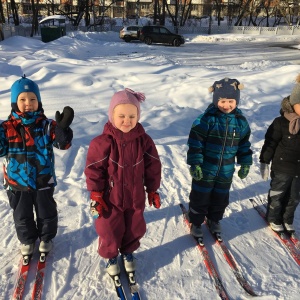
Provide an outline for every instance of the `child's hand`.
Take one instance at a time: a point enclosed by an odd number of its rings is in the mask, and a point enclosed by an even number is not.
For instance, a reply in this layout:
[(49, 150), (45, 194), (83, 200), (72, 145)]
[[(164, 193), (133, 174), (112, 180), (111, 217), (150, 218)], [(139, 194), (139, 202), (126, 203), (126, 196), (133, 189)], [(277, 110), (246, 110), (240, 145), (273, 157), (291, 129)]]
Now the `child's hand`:
[(261, 163), (260, 166), (260, 170), (261, 176), (263, 180), (267, 181), (269, 176), (269, 165), (265, 163)]
[(238, 172), (238, 176), (242, 179), (246, 178), (248, 174), (250, 169), (250, 165), (241, 165), (240, 170)]
[(160, 197), (158, 193), (156, 192), (149, 192), (148, 195), (148, 201), (150, 206), (152, 206), (153, 203), (153, 206), (157, 209), (159, 209), (161, 205)]
[(199, 181), (203, 178), (203, 175), (200, 165), (191, 165), (190, 169), (190, 173), (194, 180)]
[(97, 219), (98, 217), (102, 217), (104, 211), (108, 211), (108, 208), (106, 204), (103, 199), (103, 192), (98, 192), (92, 191), (90, 195), (90, 201), (91, 199), (90, 207), (90, 211), (94, 219)]
[(73, 120), (74, 116), (74, 111), (71, 107), (68, 106), (64, 107), (63, 111), (61, 114), (58, 110), (55, 115), (55, 119), (57, 123), (57, 125), (63, 129), (68, 129), (71, 124)]

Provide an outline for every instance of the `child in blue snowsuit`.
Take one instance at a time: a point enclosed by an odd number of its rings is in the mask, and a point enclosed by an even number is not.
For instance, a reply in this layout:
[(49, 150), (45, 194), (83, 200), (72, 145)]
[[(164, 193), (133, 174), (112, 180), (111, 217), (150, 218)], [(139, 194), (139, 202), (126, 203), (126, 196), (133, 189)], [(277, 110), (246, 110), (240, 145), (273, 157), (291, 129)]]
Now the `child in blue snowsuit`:
[[(69, 128), (74, 116), (73, 108), (67, 106), (63, 109), (63, 113), (56, 112), (56, 121), (47, 118), (44, 114), (38, 85), (24, 76), (12, 84), (11, 91), (11, 105), (12, 109), (8, 119), (0, 124), (0, 156), (5, 157), (3, 161), (4, 167), (4, 187), (7, 191), (10, 205), (13, 210), (13, 215), (17, 236), (22, 245), (21, 252), (23, 256), (29, 256), (33, 253), (35, 242), (39, 237), (40, 241), (39, 251), (47, 253), (52, 249), (52, 239), (56, 236), (58, 223), (56, 203), (53, 197), (54, 189), (56, 182), (53, 147), (64, 150), (70, 147), (74, 132)], [(36, 221), (34, 217), (34, 208), (36, 213)]]
[(192, 224), (191, 228), (191, 232), (195, 237), (200, 238), (203, 236), (201, 226), (206, 216), (208, 225), (213, 233), (221, 233), (220, 221), (223, 217), (224, 212), (229, 203), (229, 193), (235, 168), (235, 163), (242, 165), (238, 172), (238, 176), (243, 179), (247, 176), (252, 162), (252, 153), (249, 139), (251, 131), (247, 121), (241, 110), (237, 108), (240, 98), (240, 91), (244, 86), (235, 79), (226, 78), (215, 82), (209, 90), (213, 93), (213, 103), (194, 122), (190, 131), (188, 142), (187, 162), (190, 166), (190, 173), (192, 177), (192, 188), (190, 194), (190, 198), (188, 218)]

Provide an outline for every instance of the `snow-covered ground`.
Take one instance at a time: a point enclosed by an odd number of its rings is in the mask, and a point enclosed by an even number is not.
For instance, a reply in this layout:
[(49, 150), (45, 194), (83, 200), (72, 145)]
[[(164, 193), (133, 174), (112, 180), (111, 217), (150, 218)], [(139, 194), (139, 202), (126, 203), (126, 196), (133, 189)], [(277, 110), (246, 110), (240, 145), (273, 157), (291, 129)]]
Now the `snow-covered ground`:
[[(141, 242), (141, 246), (135, 254), (138, 263), (137, 274), (142, 298), (150, 300), (159, 299), (185, 300), (200, 299), (219, 299), (193, 240), (183, 222), (179, 203), (188, 204), (191, 180), (186, 162), (187, 138), (192, 122), (212, 102), (212, 95), (208, 93), (208, 88), (214, 81), (227, 77), (236, 78), (244, 84), (245, 88), (241, 93), (240, 107), (247, 117), (252, 130), (251, 142), (254, 155), (254, 163), (247, 178), (242, 182), (235, 173), (230, 196), (230, 204), (226, 210), (222, 224), (226, 244), (234, 256), (245, 277), (262, 299), (299, 300), (300, 275), (299, 267), (252, 207), (249, 198), (254, 197), (265, 202), (269, 184), (260, 178), (258, 158), (267, 127), (278, 114), (282, 98), (290, 93), (296, 76), (300, 71), (299, 46), (300, 36), (244, 36), (224, 35), (202, 36), (187, 35), (185, 45), (177, 48), (160, 45), (146, 45), (138, 42), (126, 43), (118, 38), (118, 33), (88, 33), (76, 32), (46, 44), (33, 38), (14, 37), (0, 42), (0, 119), (4, 120), (10, 114), (10, 88), (13, 82), (24, 74), (39, 84), (46, 116), (54, 119), (55, 112), (67, 105), (74, 107), (75, 117), (72, 127), (74, 134), (73, 147), (67, 151), (56, 151), (56, 165), (58, 184), (55, 194), (59, 212), (59, 229), (46, 271), (43, 298), (49, 300), (116, 299), (110, 280), (104, 271), (105, 261), (97, 255), (97, 237), (89, 211), (89, 196), (85, 185), (84, 168), (88, 145), (92, 138), (101, 133), (107, 118), (108, 104), (113, 93), (125, 87), (146, 93), (147, 100), (142, 105), (141, 122), (157, 145), (163, 166), (160, 193), (162, 201), (161, 209), (146, 208), (147, 232)], [(12, 214), (5, 191), (0, 189), (1, 240), (0, 245), (0, 299), (11, 299), (20, 257), (19, 244), (14, 229)], [(204, 228), (206, 245), (215, 263), (231, 299), (250, 299), (237, 282), (208, 231)], [(35, 271), (31, 268), (24, 298), (29, 300)], [(300, 232), (300, 212), (298, 208), (295, 218), (295, 227)]]

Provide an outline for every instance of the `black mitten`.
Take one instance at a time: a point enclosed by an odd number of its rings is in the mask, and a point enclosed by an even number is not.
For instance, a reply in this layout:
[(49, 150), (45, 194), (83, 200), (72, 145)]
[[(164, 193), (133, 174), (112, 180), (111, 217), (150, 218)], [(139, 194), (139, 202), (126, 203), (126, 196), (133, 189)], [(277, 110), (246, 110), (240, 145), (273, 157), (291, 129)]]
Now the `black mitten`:
[(67, 129), (71, 124), (73, 120), (74, 116), (74, 111), (71, 107), (68, 106), (64, 107), (63, 111), (61, 114), (58, 110), (55, 115), (55, 119), (57, 123), (57, 125), (63, 129)]
[(55, 140), (56, 144), (55, 147), (57, 147), (59, 149), (67, 149), (71, 146), (71, 142), (73, 138), (73, 132), (71, 128), (64, 129), (58, 126), (56, 126), (55, 131)]

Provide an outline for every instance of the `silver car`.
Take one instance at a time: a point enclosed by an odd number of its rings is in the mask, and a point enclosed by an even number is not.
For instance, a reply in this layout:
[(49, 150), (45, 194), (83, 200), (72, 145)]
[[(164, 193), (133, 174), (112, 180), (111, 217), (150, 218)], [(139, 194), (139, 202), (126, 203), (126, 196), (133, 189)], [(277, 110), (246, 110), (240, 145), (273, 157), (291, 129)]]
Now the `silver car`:
[(119, 37), (125, 41), (126, 42), (130, 42), (132, 40), (139, 40), (138, 36), (138, 32), (141, 28), (141, 26), (133, 25), (129, 26), (125, 26), (120, 30)]

